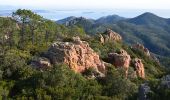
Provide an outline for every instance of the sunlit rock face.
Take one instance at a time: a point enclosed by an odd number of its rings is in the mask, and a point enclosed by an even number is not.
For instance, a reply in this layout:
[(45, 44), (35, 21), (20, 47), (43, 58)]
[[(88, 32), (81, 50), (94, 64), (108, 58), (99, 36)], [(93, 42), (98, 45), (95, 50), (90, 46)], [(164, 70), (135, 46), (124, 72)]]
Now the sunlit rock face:
[(99, 39), (101, 43), (109, 42), (114, 41), (118, 41), (116, 42), (121, 41), (122, 41), (122, 37), (117, 33), (111, 30), (112, 29), (107, 29), (103, 34), (99, 34)]
[(121, 49), (118, 53), (111, 53), (107, 56), (109, 56), (109, 62), (113, 64), (114, 66), (118, 68), (121, 67), (125, 68), (126, 72), (126, 77), (128, 73), (129, 64), (130, 66), (131, 57), (130, 56), (125, 50)]
[(88, 43), (84, 41), (81, 41), (79, 37), (73, 37), (73, 41), (69, 42), (59, 42), (53, 43), (51, 47), (49, 49), (47, 53), (48, 57), (52, 63), (53, 64), (59, 63), (63, 63), (67, 64), (70, 68), (76, 72), (82, 73), (83, 72), (91, 67), (96, 70), (96, 71), (101, 73), (105, 73), (105, 67), (104, 62), (99, 59), (99, 55), (96, 53), (90, 48)]
[(104, 37), (100, 34), (99, 35), (99, 40), (103, 45), (105, 42), (105, 41)]
[(136, 73), (138, 77), (143, 78), (145, 78), (145, 75), (144, 66), (141, 59), (137, 58), (136, 58), (132, 60), (132, 63), (134, 67), (135, 71), (135, 73)]
[(146, 55), (150, 57), (151, 55), (150, 56), (150, 52), (146, 47), (145, 49), (144, 45), (137, 43), (138, 44), (134, 44), (132, 47), (133, 49), (140, 50)]

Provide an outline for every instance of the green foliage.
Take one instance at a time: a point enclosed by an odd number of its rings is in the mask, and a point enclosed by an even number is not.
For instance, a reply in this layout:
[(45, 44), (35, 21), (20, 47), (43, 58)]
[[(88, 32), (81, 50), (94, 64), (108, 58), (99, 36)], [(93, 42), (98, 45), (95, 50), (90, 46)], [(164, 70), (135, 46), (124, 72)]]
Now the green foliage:
[(114, 68), (113, 67), (109, 67), (106, 77), (106, 79), (104, 83), (103, 84), (105, 85), (104, 94), (108, 96), (110, 96), (114, 98), (118, 98), (125, 99), (136, 97), (135, 96), (137, 92), (137, 86), (129, 80), (124, 77), (124, 75), (120, 75), (122, 74)]
[(128, 19), (124, 19), (118, 16), (109, 16), (95, 20), (88, 19), (82, 20), (76, 20), (75, 18), (76, 22), (75, 25), (83, 27), (86, 33), (93, 35), (103, 32), (108, 28), (109, 28), (117, 32), (122, 36), (124, 41), (130, 44), (133, 44), (137, 42), (144, 44), (149, 50), (156, 54), (163, 56), (170, 56), (170, 44), (169, 46), (170, 39), (169, 41), (170, 33), (169, 35), (170, 30), (169, 19), (162, 18), (151, 13), (146, 13), (137, 17)]
[(11, 90), (11, 89), (14, 85), (14, 81), (10, 81), (4, 80), (5, 81), (0, 81), (0, 99), (3, 99), (1, 100), (5, 99), (9, 99), (9, 94)]
[[(59, 25), (54, 22), (50, 20), (45, 19), (30, 10), (20, 9), (13, 13), (12, 18), (0, 18), (0, 99), (4, 99), (43, 100), (62, 100), (60, 99), (69, 100), (108, 100), (133, 99), (137, 99), (137, 90), (138, 86), (146, 80), (150, 82), (151, 87), (153, 91), (150, 95), (150, 98), (159, 98), (164, 97), (169, 98), (170, 93), (168, 89), (160, 88), (155, 88), (159, 86), (159, 81), (155, 81), (159, 78), (163, 75), (165, 71), (161, 68), (159, 64), (145, 55), (140, 51), (133, 50), (128, 46), (120, 42), (108, 42), (104, 44), (100, 43), (96, 37), (89, 37), (86, 35), (84, 27), (89, 28), (89, 31), (94, 31), (91, 26), (95, 22), (81, 18), (82, 22), (76, 25), (70, 26)], [(137, 78), (130, 78), (126, 79), (124, 73), (125, 70), (123, 68), (117, 69), (113, 66), (107, 66), (106, 77), (93, 79), (89, 79), (83, 76), (89, 76), (96, 73), (95, 69), (90, 68), (83, 73), (83, 75), (74, 72), (66, 65), (61, 64), (53, 65), (51, 69), (46, 71), (42, 70), (37, 70), (33, 68), (30, 64), (31, 60), (35, 57), (43, 56), (43, 52), (47, 51), (50, 45), (55, 41), (62, 41), (67, 42), (72, 41), (72, 36), (80, 36), (84, 40), (89, 42), (90, 46), (94, 51), (98, 53), (101, 58), (102, 59), (107, 62), (108, 53), (112, 52), (116, 52), (120, 50), (120, 49), (124, 49), (130, 54), (132, 59), (137, 57), (144, 60), (141, 61), (144, 63), (146, 76), (147, 76), (145, 80)], [(125, 23), (119, 23), (119, 25), (113, 26), (106, 25), (105, 27), (109, 27), (114, 28), (118, 31), (123, 30), (127, 32), (128, 37), (135, 38), (130, 34), (134, 31), (138, 33), (139, 32), (135, 30), (136, 26)], [(132, 74), (134, 71), (133, 67), (129, 67), (129, 74)], [(145, 36), (140, 34), (141, 38), (145, 38)], [(97, 27), (98, 32), (101, 27)], [(143, 27), (139, 30), (144, 30)], [(8, 38), (5, 38), (7, 34)], [(104, 28), (100, 29), (103, 30)]]
[(83, 75), (89, 76), (94, 74), (95, 73), (95, 69), (92, 67), (91, 67), (88, 69), (84, 72), (83, 71)]
[(109, 55), (107, 54), (115, 51), (121, 48), (122, 48), (122, 44), (117, 42), (112, 41), (114, 42), (108, 42), (104, 44), (103, 44), (99, 41), (96, 39), (93, 39), (89, 40), (90, 47), (94, 49), (100, 56), (100, 57), (104, 59), (105, 58)]
[(149, 81), (149, 85), (151, 88), (152, 92), (153, 93), (149, 94), (149, 98), (152, 100), (161, 100), (159, 99), (164, 100), (168, 100), (166, 99), (170, 97), (170, 89), (166, 87), (161, 86), (160, 82), (162, 81), (153, 79)]
[(71, 26), (67, 28), (69, 28), (69, 33), (73, 33), (71, 34), (67, 34), (72, 37), (75, 36), (85, 36), (85, 32), (83, 28), (81, 27), (75, 26)]
[(17, 74), (19, 70), (28, 65), (26, 63), (30, 58), (30, 54), (27, 52), (18, 50), (10, 49), (12, 50), (8, 50), (6, 54), (4, 56), (3, 61), (2, 65), (3, 63), (1, 70), (3, 70), (4, 74), (3, 72), (4, 77), (10, 77), (12, 76), (14, 78), (19, 78), (19, 76)]
[[(67, 66), (63, 65), (56, 65), (51, 71), (39, 72), (33, 75), (29, 78), (18, 81), (14, 87), (13, 88), (13, 93), (11, 93), (12, 96), (17, 98), (25, 96), (26, 97), (30, 97), (30, 94), (33, 99), (37, 98), (38, 99), (43, 98), (59, 99), (93, 99), (98, 95), (99, 95), (101, 91), (101, 87), (100, 85), (96, 85), (98, 84), (97, 81), (93, 80), (88, 80), (81, 76), (82, 75), (77, 74), (70, 70)], [(33, 97), (34, 96), (36, 97)]]

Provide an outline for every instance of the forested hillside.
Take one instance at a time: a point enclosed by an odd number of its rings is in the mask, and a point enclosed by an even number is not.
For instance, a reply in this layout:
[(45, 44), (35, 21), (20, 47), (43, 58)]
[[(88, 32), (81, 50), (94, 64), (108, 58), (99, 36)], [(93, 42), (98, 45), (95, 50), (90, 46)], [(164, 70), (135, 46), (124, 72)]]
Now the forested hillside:
[[(163, 18), (151, 13), (148, 12), (133, 18), (123, 18), (119, 16), (115, 16), (117, 15), (103, 17), (96, 20), (93, 20), (93, 23), (89, 23), (87, 18), (86, 21), (77, 21), (77, 22), (73, 24), (70, 23), (70, 26), (74, 26), (75, 25), (80, 26), (84, 28), (87, 34), (91, 34), (95, 35), (96, 33), (100, 33), (104, 32), (107, 28), (109, 28), (121, 34), (124, 39), (124, 42), (130, 44), (136, 43), (138, 42), (146, 46), (149, 50), (159, 56), (158, 57), (161, 61), (167, 60), (165, 61), (169, 60), (165, 57), (169, 56), (168, 57), (170, 56), (170, 47), (169, 43), (170, 31), (170, 19), (166, 18)], [(64, 21), (68, 23), (70, 22), (68, 18), (67, 22), (66, 20)], [(75, 20), (73, 19), (70, 21), (72, 22)], [(88, 26), (89, 27), (84, 27), (84, 25)]]
[[(44, 18), (42, 16), (38, 15), (30, 10), (19, 9), (13, 13), (11, 17), (0, 17), (0, 92), (0, 99), (5, 100), (13, 100), (17, 99), (28, 100), (114, 100), (135, 100), (137, 99), (142, 100), (146, 99), (157, 100), (165, 100), (170, 97), (169, 78), (169, 70), (165, 68), (150, 50), (156, 53), (157, 45), (165, 46), (170, 45), (163, 42), (152, 44), (156, 47), (152, 47), (149, 43), (155, 43), (149, 38), (157, 38), (157, 36), (149, 36), (150, 28), (141, 25), (136, 25), (131, 22), (121, 22), (124, 18), (116, 19), (116, 24), (108, 24), (108, 27), (104, 24), (96, 26), (89, 26), (90, 23), (95, 24), (95, 20), (89, 20), (82, 17), (70, 22), (74, 24), (81, 21), (88, 24), (71, 25), (69, 23), (65, 26)], [(89, 34), (86, 32), (92, 32), (97, 29), (98, 34), (94, 35)], [(162, 55), (166, 52), (168, 56), (168, 47), (162, 52), (157, 53)], [(127, 41), (134, 45), (127, 45), (126, 41)], [(138, 36), (137, 32), (141, 32), (139, 38)], [(157, 32), (164, 30), (156, 29), (159, 31), (153, 30)], [(166, 41), (166, 38), (159, 41)], [(163, 38), (164, 33), (160, 34)], [(144, 32), (141, 30), (148, 30), (148, 31)], [(144, 40), (148, 38), (148, 42)], [(100, 32), (100, 27), (103, 29)], [(134, 42), (140, 42), (137, 44)], [(140, 43), (144, 43), (144, 46)], [(104, 25), (104, 28), (101, 27)]]

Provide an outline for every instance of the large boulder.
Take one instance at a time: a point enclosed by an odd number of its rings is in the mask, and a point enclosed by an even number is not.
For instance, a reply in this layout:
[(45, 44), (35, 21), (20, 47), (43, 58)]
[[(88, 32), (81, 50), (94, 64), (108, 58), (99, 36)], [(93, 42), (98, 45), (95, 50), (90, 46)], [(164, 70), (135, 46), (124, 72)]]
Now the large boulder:
[(100, 41), (102, 43), (114, 41), (118, 41), (116, 42), (121, 41), (122, 41), (122, 37), (117, 33), (111, 30), (112, 29), (107, 29), (104, 33), (99, 35)]
[(87, 69), (91, 68), (91, 67), (96, 70), (96, 71), (101, 73), (105, 73), (105, 67), (104, 62), (99, 59), (99, 55), (96, 53), (90, 48), (88, 43), (84, 41), (81, 41), (79, 37), (75, 37), (74, 36), (73, 41), (69, 42), (59, 42), (53, 43), (46, 54), (52, 63), (53, 64), (59, 63), (63, 63), (67, 64), (70, 68), (76, 72), (82, 73), (83, 72)]
[(134, 67), (135, 71), (135, 73), (136, 73), (138, 77), (143, 78), (145, 78), (145, 75), (144, 66), (141, 59), (137, 58), (136, 58), (132, 60), (132, 63)]
[(126, 77), (128, 73), (129, 64), (130, 66), (131, 57), (130, 56), (125, 50), (121, 49), (118, 53), (109, 53), (108, 58), (109, 58), (109, 62), (111, 63), (116, 67), (121, 67), (125, 68), (126, 72)]

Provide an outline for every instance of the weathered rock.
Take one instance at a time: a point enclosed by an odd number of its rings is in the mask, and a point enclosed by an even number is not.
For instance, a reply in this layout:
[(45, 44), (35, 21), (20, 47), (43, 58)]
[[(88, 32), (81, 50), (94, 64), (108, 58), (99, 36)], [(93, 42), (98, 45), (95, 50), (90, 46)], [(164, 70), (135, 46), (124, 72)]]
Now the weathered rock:
[(157, 62), (158, 65), (161, 65), (157, 57), (151, 52), (146, 48), (145, 49), (144, 45), (138, 43), (134, 45), (133, 44), (132, 49), (133, 49), (141, 51), (148, 57), (156, 62)]
[(145, 75), (144, 66), (141, 59), (137, 58), (136, 58), (132, 60), (132, 63), (134, 67), (135, 71), (135, 73), (136, 73), (138, 77), (145, 78)]
[(126, 69), (126, 77), (128, 73), (129, 64), (130, 66), (131, 57), (130, 56), (125, 50), (121, 49), (118, 53), (111, 53), (108, 55), (109, 59), (110, 64), (111, 63), (116, 67), (122, 67)]
[(74, 37), (72, 42), (59, 42), (53, 43), (51, 47), (49, 49), (47, 53), (47, 55), (50, 60), (53, 64), (58, 63), (63, 63), (67, 64), (70, 68), (76, 72), (82, 73), (83, 72), (87, 69), (91, 67), (92, 67), (97, 71), (104, 73), (105, 71), (105, 66), (103, 62), (99, 59), (99, 55), (96, 53), (90, 48), (88, 43), (84, 41), (81, 41), (79, 37)]
[(112, 29), (108, 29), (101, 35), (102, 34), (99, 35), (100, 41), (101, 43), (113, 41), (122, 41), (122, 37), (117, 33), (111, 30)]
[(155, 54), (151, 53), (150, 54), (150, 58), (154, 60), (156, 62), (157, 62), (158, 65), (162, 65), (161, 64), (158, 58), (157, 58)]
[(104, 44), (104, 40), (105, 41), (103, 36), (100, 34), (99, 35), (100, 41), (103, 45)]
[(130, 59), (130, 55), (128, 55), (126, 51), (122, 49), (117, 53), (110, 53), (109, 56), (109, 60), (110, 58), (113, 59), (114, 62), (113, 63), (114, 65), (119, 67), (122, 66), (126, 67), (127, 69), (129, 66), (131, 57)]
[(140, 85), (138, 95), (139, 93), (139, 100), (149, 100), (148, 95), (148, 94), (152, 92), (150, 88), (147, 83), (142, 84)]
[(145, 49), (144, 45), (138, 43), (132, 46), (133, 49), (142, 50), (140, 51), (145, 52), (143, 53), (150, 57), (150, 52), (146, 47)]
[(167, 75), (161, 78), (161, 85), (162, 87), (170, 89), (170, 75)]
[(50, 62), (47, 58), (41, 57), (37, 59), (34, 59), (31, 63), (32, 66), (38, 69), (48, 69), (52, 67)]

